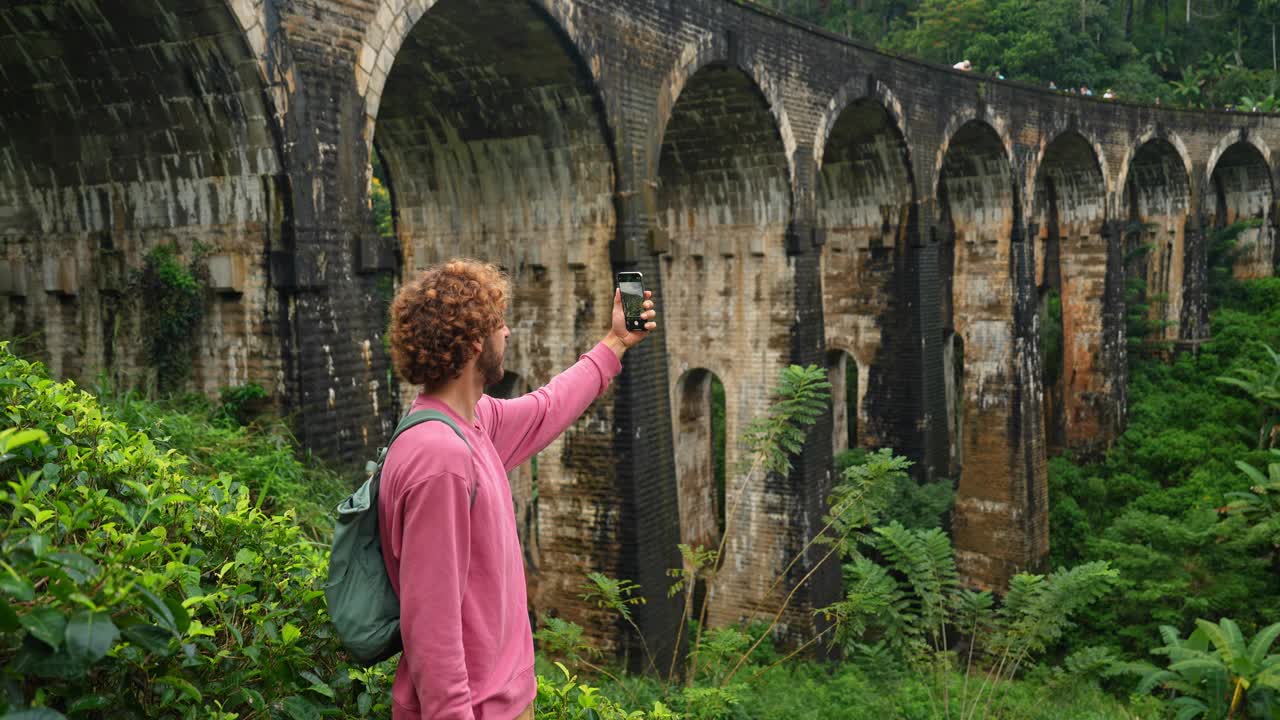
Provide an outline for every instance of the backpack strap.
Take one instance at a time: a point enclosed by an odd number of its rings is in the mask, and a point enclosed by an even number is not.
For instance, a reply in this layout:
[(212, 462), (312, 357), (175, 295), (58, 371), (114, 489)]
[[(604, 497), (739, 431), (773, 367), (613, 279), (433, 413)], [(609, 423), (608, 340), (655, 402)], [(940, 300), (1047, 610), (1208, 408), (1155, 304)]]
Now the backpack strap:
[[(376, 468), (379, 475), (387, 454), (392, 444), (402, 433), (420, 424), (431, 421), (438, 421), (448, 425), (470, 450), (470, 446), (465, 436), (453, 419), (446, 414), (437, 410), (421, 410), (409, 414), (402, 418), (387, 445), (380, 450)], [(470, 504), (474, 506), (477, 490), (477, 486), (473, 483), (470, 493)]]

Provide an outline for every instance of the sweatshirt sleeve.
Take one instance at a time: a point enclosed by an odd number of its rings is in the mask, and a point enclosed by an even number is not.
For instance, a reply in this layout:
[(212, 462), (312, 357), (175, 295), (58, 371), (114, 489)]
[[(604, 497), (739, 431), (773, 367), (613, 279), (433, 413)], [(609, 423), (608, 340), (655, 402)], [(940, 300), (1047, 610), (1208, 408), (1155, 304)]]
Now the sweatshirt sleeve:
[(549, 383), (535, 391), (511, 400), (499, 400), (485, 395), (478, 407), (495, 447), (508, 472), (544, 448), (578, 418), (605, 389), (622, 368), (619, 359), (605, 343), (598, 343), (592, 350), (580, 357), (579, 361), (552, 379)]
[(401, 510), (403, 514), (403, 548), (429, 553), (430, 558), (405, 556), (400, 563), (399, 577), (401, 614), (401, 630), (405, 652), (401, 667), (407, 664), (421, 707), (421, 717), (439, 720), (474, 720), (462, 636), (462, 603), (470, 556), (470, 493), (467, 480), (452, 473), (443, 473), (418, 483), (406, 490)]

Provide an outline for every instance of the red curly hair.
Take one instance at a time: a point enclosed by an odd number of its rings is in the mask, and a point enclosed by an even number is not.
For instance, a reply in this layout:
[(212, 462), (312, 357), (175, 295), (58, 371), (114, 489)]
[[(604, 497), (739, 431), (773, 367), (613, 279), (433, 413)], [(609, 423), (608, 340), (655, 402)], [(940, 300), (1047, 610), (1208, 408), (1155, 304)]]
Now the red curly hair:
[(426, 269), (397, 293), (390, 310), (390, 350), (396, 370), (404, 380), (430, 391), (459, 376), (463, 368), (477, 352), (472, 346), (502, 327), (510, 290), (508, 278), (494, 265), (470, 259), (454, 259)]

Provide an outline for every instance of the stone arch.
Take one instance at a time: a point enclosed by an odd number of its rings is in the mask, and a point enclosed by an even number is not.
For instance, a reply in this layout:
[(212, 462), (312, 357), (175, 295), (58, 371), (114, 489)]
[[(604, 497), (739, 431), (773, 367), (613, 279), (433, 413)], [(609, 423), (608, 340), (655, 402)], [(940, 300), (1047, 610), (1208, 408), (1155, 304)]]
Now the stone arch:
[(1133, 152), (1124, 172), (1122, 188), (1122, 218), (1126, 221), (1124, 246), (1127, 275), (1145, 278), (1145, 289), (1140, 300), (1149, 305), (1150, 330), (1148, 338), (1172, 341), (1179, 337), (1188, 257), (1186, 236), (1192, 201), (1189, 168), (1185, 154), (1166, 136), (1154, 136), (1144, 142)]
[(731, 57), (727, 38), (708, 33), (686, 44), (659, 89), (654, 120), (648, 127), (646, 177), (656, 178), (660, 170), (661, 153), (666, 144), (667, 129), (673, 118), (682, 94), (691, 80), (701, 74), (709, 66), (734, 69), (750, 80), (754, 90), (762, 98), (776, 125), (776, 133), (784, 148), (790, 185), (794, 189), (797, 182), (795, 171), (795, 155), (797, 144), (778, 84), (763, 64), (744, 64), (739, 57)]
[(223, 386), (256, 382), (283, 397), (277, 295), (270, 289), (264, 257), (280, 247), (289, 189), (281, 181), (278, 111), (263, 78), (261, 54), (267, 42), (259, 7), (252, 2), (204, 3), (201, 7), (165, 10), (150, 2), (52, 1), (0, 9), (0, 25), (18, 30), (4, 41), (11, 50), (0, 61), (0, 190), (0, 260), (36, 278), (47, 267), (57, 267), (66, 282), (48, 292), (35, 281), (27, 295), (0, 301), (0, 333), (19, 324), (42, 331), (36, 349), (55, 374), (86, 379), (104, 371), (126, 388), (150, 373), (140, 307), (125, 301), (124, 288), (129, 272), (142, 266), (144, 255), (160, 245), (176, 246), (183, 261), (194, 258), (197, 243), (209, 247), (215, 293), (199, 336), (190, 375), (181, 386), (212, 392)]
[(676, 466), (681, 534), (681, 541), (693, 547), (717, 548), (723, 531), (723, 486), (718, 487), (717, 478), (715, 436), (713, 425), (713, 385), (719, 381), (718, 375), (704, 368), (694, 368), (685, 372), (677, 381), (672, 394)]
[(1169, 144), (1181, 163), (1183, 169), (1188, 179), (1194, 175), (1191, 156), (1186, 144), (1177, 133), (1163, 128), (1149, 127), (1138, 135), (1133, 144), (1126, 148), (1124, 156), (1119, 166), (1119, 175), (1116, 182), (1111, 187), (1112, 192), (1116, 193), (1111, 210), (1111, 217), (1120, 218), (1125, 216), (1127, 205), (1126, 194), (1136, 155), (1151, 142), (1157, 140)]
[(820, 254), (826, 343), (831, 347), (851, 347), (857, 360), (862, 393), (874, 387), (873, 397), (856, 408), (852, 420), (869, 446), (901, 446), (904, 441), (894, 433), (894, 412), (902, 409), (876, 400), (899, 396), (892, 386), (901, 385), (890, 359), (896, 338), (906, 341), (900, 316), (904, 309), (897, 299), (896, 268), (907, 262), (915, 191), (907, 145), (893, 114), (878, 100), (865, 97), (846, 103), (838, 117), (831, 120), (816, 178), (816, 221), (826, 238)]
[(838, 121), (842, 119), (846, 110), (852, 104), (873, 101), (879, 104), (890, 120), (897, 133), (905, 138), (907, 131), (907, 115), (898, 96), (882, 82), (869, 77), (856, 77), (840, 87), (827, 105), (818, 124), (813, 143), (815, 164), (818, 168), (823, 165), (826, 148)]
[(1035, 274), (1039, 300), (1039, 320), (1045, 400), (1043, 407), (1047, 449), (1052, 453), (1065, 449), (1104, 445), (1116, 432), (1121, 410), (1112, 404), (1111, 381), (1104, 355), (1110, 331), (1105, 312), (1106, 292), (1113, 252), (1105, 229), (1108, 195), (1104, 172), (1094, 145), (1077, 131), (1066, 131), (1045, 145), (1036, 169), (1030, 222), (1035, 233)]
[(1028, 444), (1026, 426), (1038, 428), (1038, 418), (1027, 416), (1035, 405), (1035, 379), (1024, 376), (1026, 366), (1034, 367), (1034, 356), (1028, 357), (1028, 325), (1017, 297), (1021, 291), (1019, 268), (1025, 266), (1027, 243), (1017, 242), (1022, 218), (1007, 146), (993, 125), (975, 119), (960, 126), (948, 141), (938, 177), (938, 201), (943, 242), (939, 243), (939, 265), (943, 279), (942, 316), (944, 355), (952, 361), (943, 376), (949, 391), (947, 417), (956, 419), (951, 434), (953, 474), (959, 474), (954, 526), (960, 574), (975, 584), (1000, 587), (1017, 571), (1040, 561), (1047, 549), (1047, 522), (1043, 522), (1047, 499), (1041, 440)]
[(1275, 196), (1267, 146), (1258, 139), (1237, 137), (1235, 141), (1220, 150), (1216, 148), (1208, 166), (1208, 181), (1204, 186), (1202, 209), (1207, 220), (1215, 227), (1220, 228), (1239, 221), (1247, 221), (1254, 225), (1243, 230), (1236, 239), (1233, 275), (1238, 278), (1268, 277), (1274, 274), (1276, 265), (1280, 258), (1275, 240)]
[[(506, 365), (522, 369), (523, 380), (537, 388), (574, 362), (608, 324), (613, 285), (609, 248), (616, 235), (614, 155), (601, 98), (591, 72), (557, 20), (542, 4), (518, 0), (444, 0), (435, 4), (419, 3), (403, 13), (406, 24), (381, 94), (374, 140), (394, 183), (398, 216), (396, 229), (405, 278), (454, 255), (478, 257), (501, 266), (512, 280)], [(539, 455), (539, 603), (560, 609), (608, 646), (616, 637), (613, 619), (575, 601), (582, 567), (612, 574), (621, 561), (614, 541), (623, 511), (611, 474), (599, 472), (601, 459), (613, 447), (613, 405), (599, 402)], [(402, 384), (401, 397), (407, 400), (415, 389)]]
[[(716, 367), (728, 394), (726, 431), (731, 439), (766, 407), (779, 370), (787, 365), (795, 304), (795, 267), (786, 254), (785, 235), (791, 219), (791, 192), (785, 148), (766, 98), (748, 74), (732, 64), (706, 63), (683, 87), (663, 136), (654, 190), (655, 222), (669, 240), (669, 249), (659, 260), (665, 306), (681, 310), (667, 316), (665, 328), (669, 377), (678, 378), (694, 367)], [(765, 504), (784, 507), (786, 488), (765, 488), (761, 478), (729, 476), (727, 494), (744, 496), (738, 515), (729, 501), (727, 522), (730, 529), (726, 557), (760, 557), (766, 565), (781, 557), (787, 532), (780, 515), (758, 511)], [(726, 565), (718, 576), (711, 622), (734, 622), (767, 590), (772, 566)], [(739, 448), (731, 441), (725, 466), (734, 469)]]
[(859, 446), (860, 410), (865, 392), (865, 371), (854, 355), (843, 349), (834, 349), (829, 345), (826, 360), (832, 405), (832, 447), (833, 457)]
[[(365, 99), (366, 131), (364, 141), (371, 143), (388, 81), (405, 42), (417, 29), (419, 21), (443, 0), (377, 0), (377, 9), (362, 38), (355, 65), (355, 84), (357, 93)], [(566, 52), (583, 60), (583, 67), (595, 83), (599, 78), (599, 63), (586, 61), (585, 43), (577, 25), (578, 11), (575, 0), (504, 0), (506, 7), (520, 6), (519, 15), (532, 10), (553, 27), (567, 47)], [(454, 6), (469, 2), (478, 10), (481, 6), (473, 0), (445, 0), (445, 10), (456, 12)]]
[(989, 134), (988, 140), (994, 138), (1006, 163), (1012, 167), (1012, 159), (1015, 155), (1013, 143), (1006, 121), (988, 108), (982, 112), (973, 108), (963, 108), (950, 113), (942, 133), (943, 141), (937, 150), (933, 165), (933, 197), (941, 199), (942, 195), (941, 181), (952, 146), (957, 142), (964, 142), (966, 138), (961, 132), (971, 133), (975, 127), (985, 127)]

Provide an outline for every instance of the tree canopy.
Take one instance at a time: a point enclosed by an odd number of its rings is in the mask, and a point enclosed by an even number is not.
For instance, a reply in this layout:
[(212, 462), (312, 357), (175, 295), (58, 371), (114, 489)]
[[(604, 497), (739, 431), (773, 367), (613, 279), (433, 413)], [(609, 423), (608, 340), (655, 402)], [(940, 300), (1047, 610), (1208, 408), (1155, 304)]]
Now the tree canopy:
[(1280, 109), (1277, 93), (1276, 25), (1280, 20), (1280, 0), (954, 0), (760, 0), (762, 5), (888, 51), (948, 64), (968, 59), (974, 71), (1040, 85), (1054, 84), (1065, 91), (1089, 87), (1096, 96), (1111, 88), (1118, 98), (1190, 107), (1228, 107), (1269, 111)]

